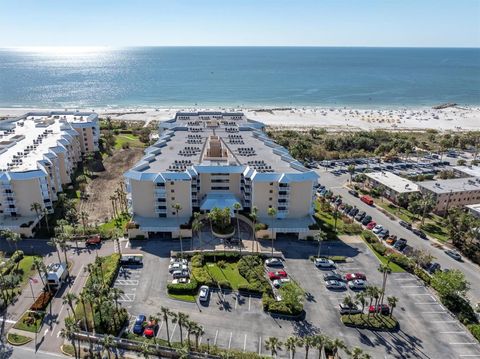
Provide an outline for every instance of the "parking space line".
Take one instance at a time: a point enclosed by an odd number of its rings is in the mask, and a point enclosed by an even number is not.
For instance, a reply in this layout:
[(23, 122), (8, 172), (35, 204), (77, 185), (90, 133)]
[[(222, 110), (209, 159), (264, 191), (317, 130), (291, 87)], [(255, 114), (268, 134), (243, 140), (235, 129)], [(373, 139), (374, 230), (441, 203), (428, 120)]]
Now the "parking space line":
[(426, 293), (410, 293), (406, 295), (413, 296), (429, 296), (433, 298), (431, 295), (432, 294)]
[(439, 334), (466, 334), (466, 332), (464, 331), (446, 331), (442, 332), (439, 332)]
[(262, 338), (260, 335), (259, 340), (258, 354), (261, 355), (261, 348), (262, 342)]
[(218, 330), (217, 328), (214, 340), (214, 345), (216, 345), (218, 334)]
[(229, 350), (231, 348), (232, 334), (233, 334), (231, 331), (229, 339), (228, 348)]
[(402, 286), (399, 287), (403, 288), (422, 288), (425, 286), (423, 285), (406, 285)]
[(398, 278), (393, 280), (396, 281), (413, 281), (411, 280), (417, 281), (417, 279), (413, 277), (411, 278)]
[(244, 339), (243, 352), (247, 351), (246, 350), (246, 344), (247, 338), (247, 334), (244, 335)]
[(251, 295), (249, 295), (248, 310), (249, 312), (251, 308)]
[(461, 357), (480, 357), (480, 354), (464, 354), (462, 355), (458, 355)]
[(176, 328), (177, 327), (177, 323), (175, 323), (175, 324), (172, 331), (170, 338), (170, 342), (171, 341), (173, 340), (173, 336)]
[(427, 312), (420, 312), (423, 314), (442, 314), (447, 312), (445, 311), (431, 311)]
[(413, 304), (418, 305), (440, 305), (440, 303), (439, 303), (435, 301), (436, 302), (416, 302)]
[(161, 329), (162, 329), (164, 322), (163, 320), (160, 324), (156, 337), (159, 338), (160, 338)]
[(448, 344), (453, 345), (478, 345), (478, 342), (451, 342)]
[(438, 321), (431, 321), (431, 323), (457, 323), (457, 321), (455, 320), (443, 320), (445, 321), (440, 320)]
[(236, 310), (237, 309), (238, 299), (238, 293), (235, 297), (235, 304), (234, 309)]

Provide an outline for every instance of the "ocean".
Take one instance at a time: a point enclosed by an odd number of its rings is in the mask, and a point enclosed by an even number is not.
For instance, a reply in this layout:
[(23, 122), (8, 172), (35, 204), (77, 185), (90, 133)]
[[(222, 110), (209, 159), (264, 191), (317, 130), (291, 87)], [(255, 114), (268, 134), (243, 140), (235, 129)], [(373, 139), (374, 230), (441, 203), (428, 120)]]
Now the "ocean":
[(297, 107), (301, 106), (362, 107), (407, 107), (430, 106), (448, 102), (470, 105), (480, 105), (480, 49), (402, 48), (336, 48), (314, 47), (140, 47), (59, 52), (32, 49), (0, 49), (0, 107), (71, 108), (120, 107), (239, 107)]

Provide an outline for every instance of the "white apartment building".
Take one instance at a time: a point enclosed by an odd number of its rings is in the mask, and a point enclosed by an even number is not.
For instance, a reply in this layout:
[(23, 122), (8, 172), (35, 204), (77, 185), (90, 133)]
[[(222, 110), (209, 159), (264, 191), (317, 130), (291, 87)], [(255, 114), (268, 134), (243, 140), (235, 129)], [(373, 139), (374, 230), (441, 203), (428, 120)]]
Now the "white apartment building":
[(98, 151), (99, 129), (98, 116), (94, 113), (68, 112), (32, 112), (19, 117), (0, 121), (0, 229), (9, 229), (29, 237), (33, 235), (33, 229), (42, 216), (31, 210), (32, 203), (39, 203), (43, 208), (53, 213), (53, 203), (57, 198), (57, 193), (61, 192), (63, 187), (71, 182), (71, 176), (77, 164), (85, 153)]
[[(246, 118), (243, 113), (196, 112), (192, 113), (177, 113), (174, 119), (161, 123), (159, 127), (159, 139), (145, 151), (145, 156), (135, 166), (125, 173), (130, 209), (134, 221), (142, 232), (148, 236), (163, 233), (175, 235), (181, 224), (187, 223), (195, 210), (205, 213), (216, 207), (221, 208), (229, 207), (233, 215), (233, 206), (238, 202), (247, 213), (255, 206), (258, 211), (259, 222), (268, 224), (273, 233), (293, 233), (302, 236), (312, 223), (314, 188), (319, 176), (313, 171), (307, 169), (290, 155), (286, 149), (273, 142), (264, 132), (264, 124)], [(274, 208), (278, 211), (274, 219), (268, 216), (268, 208)], [(178, 203), (182, 207), (178, 214), (171, 206)]]
[(394, 173), (387, 171), (380, 171), (378, 172), (373, 172), (364, 174), (367, 176), (366, 185), (371, 188), (375, 188), (379, 189), (382, 193), (382, 195), (391, 201), (398, 204), (399, 200), (401, 196), (407, 196), (413, 193), (420, 192), (417, 184), (407, 179), (394, 174)]
[(480, 178), (471, 177), (469, 178), (459, 178), (443, 180), (426, 181), (417, 183), (420, 191), (423, 194), (431, 195), (436, 202), (433, 212), (440, 214), (444, 214), (449, 208), (457, 208), (472, 204), (480, 203)]

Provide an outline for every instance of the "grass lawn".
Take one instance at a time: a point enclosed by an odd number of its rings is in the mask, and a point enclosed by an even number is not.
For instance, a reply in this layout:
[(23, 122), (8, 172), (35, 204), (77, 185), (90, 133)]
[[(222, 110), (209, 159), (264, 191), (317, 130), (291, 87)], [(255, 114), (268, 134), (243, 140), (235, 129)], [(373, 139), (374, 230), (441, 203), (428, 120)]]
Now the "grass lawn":
[(168, 295), (170, 298), (180, 300), (194, 303), (196, 301), (196, 297), (194, 295), (184, 294), (172, 294), (168, 293)]
[(115, 137), (115, 144), (114, 148), (117, 150), (121, 150), (123, 145), (127, 144), (131, 147), (135, 147), (142, 148), (146, 146), (141, 142), (140, 143), (139, 137), (132, 134), (120, 134)]
[(18, 346), (24, 345), (32, 340), (32, 338), (17, 334), (10, 334), (10, 332), (7, 336), (7, 339), (10, 344)]
[[(386, 265), (388, 261), (386, 257), (375, 251), (373, 247), (369, 243), (365, 241), (365, 242), (367, 245), (382, 264)], [(389, 267), (393, 273), (401, 273), (406, 271), (401, 267), (395, 263), (391, 262), (389, 263)]]
[[(26, 311), (22, 316), (17, 322), (14, 327), (16, 329), (22, 330), (34, 333), (38, 333), (41, 327), (45, 313), (40, 312), (36, 312)], [(28, 319), (32, 314), (33, 316), (35, 312), (37, 315), (32, 323), (27, 323)]]
[(110, 221), (100, 225), (99, 228), (106, 231), (112, 230), (117, 227), (123, 230), (124, 229), (126, 224), (130, 221), (130, 217), (128, 216), (124, 216), (122, 215), (115, 219), (110, 220)]
[(398, 326), (398, 322), (394, 317), (386, 316), (378, 314), (374, 315), (372, 314), (369, 319), (368, 314), (356, 314), (351, 316), (347, 315), (342, 315), (341, 320), (343, 324), (360, 328), (364, 328), (380, 330), (390, 330), (394, 329)]
[(207, 263), (204, 267), (217, 282), (228, 281), (233, 289), (238, 289), (239, 285), (248, 285), (248, 281), (238, 273), (237, 263), (226, 263), (225, 268), (221, 268), (215, 263)]

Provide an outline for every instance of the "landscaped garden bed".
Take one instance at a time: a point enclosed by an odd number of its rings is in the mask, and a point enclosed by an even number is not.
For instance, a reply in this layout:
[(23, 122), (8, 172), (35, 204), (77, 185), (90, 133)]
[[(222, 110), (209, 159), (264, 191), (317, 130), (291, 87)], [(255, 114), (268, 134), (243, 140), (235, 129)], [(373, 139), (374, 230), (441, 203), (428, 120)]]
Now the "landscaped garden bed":
[(9, 343), (16, 346), (20, 346), (26, 344), (32, 340), (32, 338), (14, 333), (10, 333), (7, 335), (7, 339)]
[(45, 312), (26, 311), (22, 316), (17, 322), (14, 327), (16, 329), (22, 330), (34, 333), (38, 333), (42, 325), (43, 319), (45, 315)]
[(357, 328), (374, 330), (385, 331), (391, 331), (397, 329), (398, 325), (398, 322), (395, 317), (391, 317), (387, 315), (375, 314), (355, 314), (353, 315), (342, 315), (341, 320), (344, 325)]

